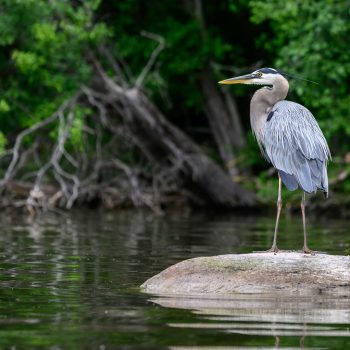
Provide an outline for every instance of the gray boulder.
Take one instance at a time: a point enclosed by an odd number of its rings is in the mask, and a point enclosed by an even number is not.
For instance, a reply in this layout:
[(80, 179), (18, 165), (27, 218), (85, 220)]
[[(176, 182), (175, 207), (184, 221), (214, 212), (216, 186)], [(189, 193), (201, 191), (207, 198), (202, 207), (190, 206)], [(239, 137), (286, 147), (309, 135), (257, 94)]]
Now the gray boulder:
[(280, 252), (276, 254), (269, 253), (234, 254), (208, 257), (202, 257), (185, 260), (166, 269), (142, 284), (141, 288), (147, 293), (174, 295), (212, 295), (216, 296), (233, 293), (296, 293), (300, 295), (318, 294), (336, 295), (350, 297), (350, 256), (337, 256), (317, 253), (313, 255), (308, 255), (298, 252)]

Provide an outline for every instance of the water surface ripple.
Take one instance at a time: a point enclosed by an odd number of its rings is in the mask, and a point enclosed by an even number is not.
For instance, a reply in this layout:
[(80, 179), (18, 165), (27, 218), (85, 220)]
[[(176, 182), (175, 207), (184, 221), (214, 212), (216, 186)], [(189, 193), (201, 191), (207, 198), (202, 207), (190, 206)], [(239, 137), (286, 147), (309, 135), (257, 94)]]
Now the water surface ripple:
[[(148, 278), (174, 263), (191, 257), (232, 253), (244, 253), (267, 248), (271, 243), (273, 228), (273, 217), (239, 217), (231, 215), (193, 214), (174, 213), (158, 216), (149, 213), (130, 211), (115, 212), (78, 211), (65, 215), (42, 215), (34, 220), (18, 215), (1, 214), (2, 223), (0, 239), (0, 349), (26, 349), (30, 348), (69, 349), (251, 349), (350, 349), (350, 301), (345, 298), (317, 295), (306, 298), (295, 296), (278, 297), (271, 295), (236, 295), (226, 299), (176, 298), (143, 294), (137, 287)], [(350, 255), (350, 239), (345, 221), (318, 218), (310, 221), (310, 247), (335, 254)], [(302, 246), (302, 231), (299, 217), (283, 217), (278, 247), (285, 249), (296, 249)]]

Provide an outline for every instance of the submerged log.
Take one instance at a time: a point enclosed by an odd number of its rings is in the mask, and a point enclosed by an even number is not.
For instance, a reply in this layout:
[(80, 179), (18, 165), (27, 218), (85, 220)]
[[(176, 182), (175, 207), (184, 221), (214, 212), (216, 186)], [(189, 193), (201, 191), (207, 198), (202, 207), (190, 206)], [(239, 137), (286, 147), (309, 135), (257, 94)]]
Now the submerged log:
[(202, 257), (186, 260), (170, 267), (145, 282), (141, 287), (146, 292), (158, 294), (183, 295), (221, 295), (233, 293), (290, 293), (307, 294), (316, 292), (321, 294), (343, 294), (350, 297), (350, 256), (337, 256), (325, 254), (306, 255), (298, 252), (280, 252), (275, 255), (271, 253), (234, 254), (209, 257)]

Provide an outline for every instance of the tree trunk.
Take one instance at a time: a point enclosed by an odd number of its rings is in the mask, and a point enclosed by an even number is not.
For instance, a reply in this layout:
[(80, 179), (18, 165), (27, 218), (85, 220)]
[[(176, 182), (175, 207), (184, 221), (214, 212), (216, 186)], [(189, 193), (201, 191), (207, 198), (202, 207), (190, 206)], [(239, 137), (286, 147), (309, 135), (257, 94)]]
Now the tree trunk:
[(201, 82), (205, 103), (204, 110), (207, 116), (212, 131), (218, 147), (221, 158), (224, 162), (229, 174), (233, 177), (237, 175), (238, 171), (235, 164), (235, 150), (242, 147), (244, 144), (244, 138), (243, 131), (236, 105), (234, 100), (226, 91), (225, 99), (218, 89), (213, 79), (209, 68), (205, 68), (202, 73)]
[[(235, 161), (235, 151), (243, 146), (245, 142), (243, 128), (240, 119), (236, 104), (232, 96), (225, 90), (221, 93), (214, 78), (209, 64), (211, 57), (207, 58), (207, 64), (203, 69), (200, 81), (205, 102), (204, 111), (208, 119), (210, 127), (217, 145), (221, 159), (223, 160), (230, 176), (234, 177), (238, 175), (238, 170)], [(203, 44), (207, 41), (207, 34), (202, 1), (198, 0), (188, 1), (184, 1), (187, 9), (198, 22), (201, 32)]]

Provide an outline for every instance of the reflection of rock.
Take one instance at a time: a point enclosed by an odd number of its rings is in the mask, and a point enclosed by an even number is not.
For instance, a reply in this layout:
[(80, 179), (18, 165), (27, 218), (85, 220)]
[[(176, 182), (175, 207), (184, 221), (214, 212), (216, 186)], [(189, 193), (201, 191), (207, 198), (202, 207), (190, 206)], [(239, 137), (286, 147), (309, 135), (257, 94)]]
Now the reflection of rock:
[[(268, 294), (258, 296), (253, 294), (247, 295), (238, 294), (230, 298), (216, 299), (210, 299), (202, 297), (191, 298), (187, 297), (168, 297), (164, 296), (154, 297), (149, 300), (155, 303), (168, 308), (188, 309), (199, 315), (207, 320), (220, 322), (221, 326), (216, 328), (224, 328), (230, 322), (230, 327), (243, 328), (236, 324), (243, 324), (245, 329), (249, 328), (274, 328), (269, 324), (274, 323), (276, 328), (287, 330), (300, 329), (307, 324), (327, 325), (336, 324), (350, 324), (350, 298), (336, 298), (317, 295), (304, 297), (296, 296), (281, 297), (280, 295)], [(307, 330), (317, 330), (317, 326), (307, 326)], [(216, 323), (211, 322), (206, 328), (211, 327), (215, 328)], [(350, 332), (348, 329), (347, 333), (350, 337)]]
[[(309, 296), (295, 296), (283, 297), (279, 295), (267, 294), (258, 296), (253, 294), (237, 294), (230, 298), (216, 299), (201, 297), (168, 297), (164, 296), (152, 297), (151, 301), (164, 307), (171, 308), (189, 309), (198, 315), (198, 322), (176, 323), (170, 323), (169, 326), (178, 328), (209, 329), (219, 330), (228, 333), (235, 333), (239, 334), (277, 337), (284, 336), (292, 336), (303, 337), (307, 336), (350, 337), (350, 331), (347, 326), (350, 322), (350, 298), (336, 298), (319, 295)], [(190, 347), (174, 347), (170, 349), (193, 349)]]
[(325, 254), (307, 255), (295, 252), (281, 252), (275, 255), (271, 253), (259, 253), (236, 255), (227, 255), (189, 259), (172, 266), (146, 281), (141, 287), (147, 292), (182, 295), (220, 295), (232, 293), (262, 293), (273, 292), (283, 294), (287, 292), (305, 295), (312, 294), (316, 291), (321, 294), (332, 295), (336, 294), (350, 296), (350, 256), (334, 256)]

